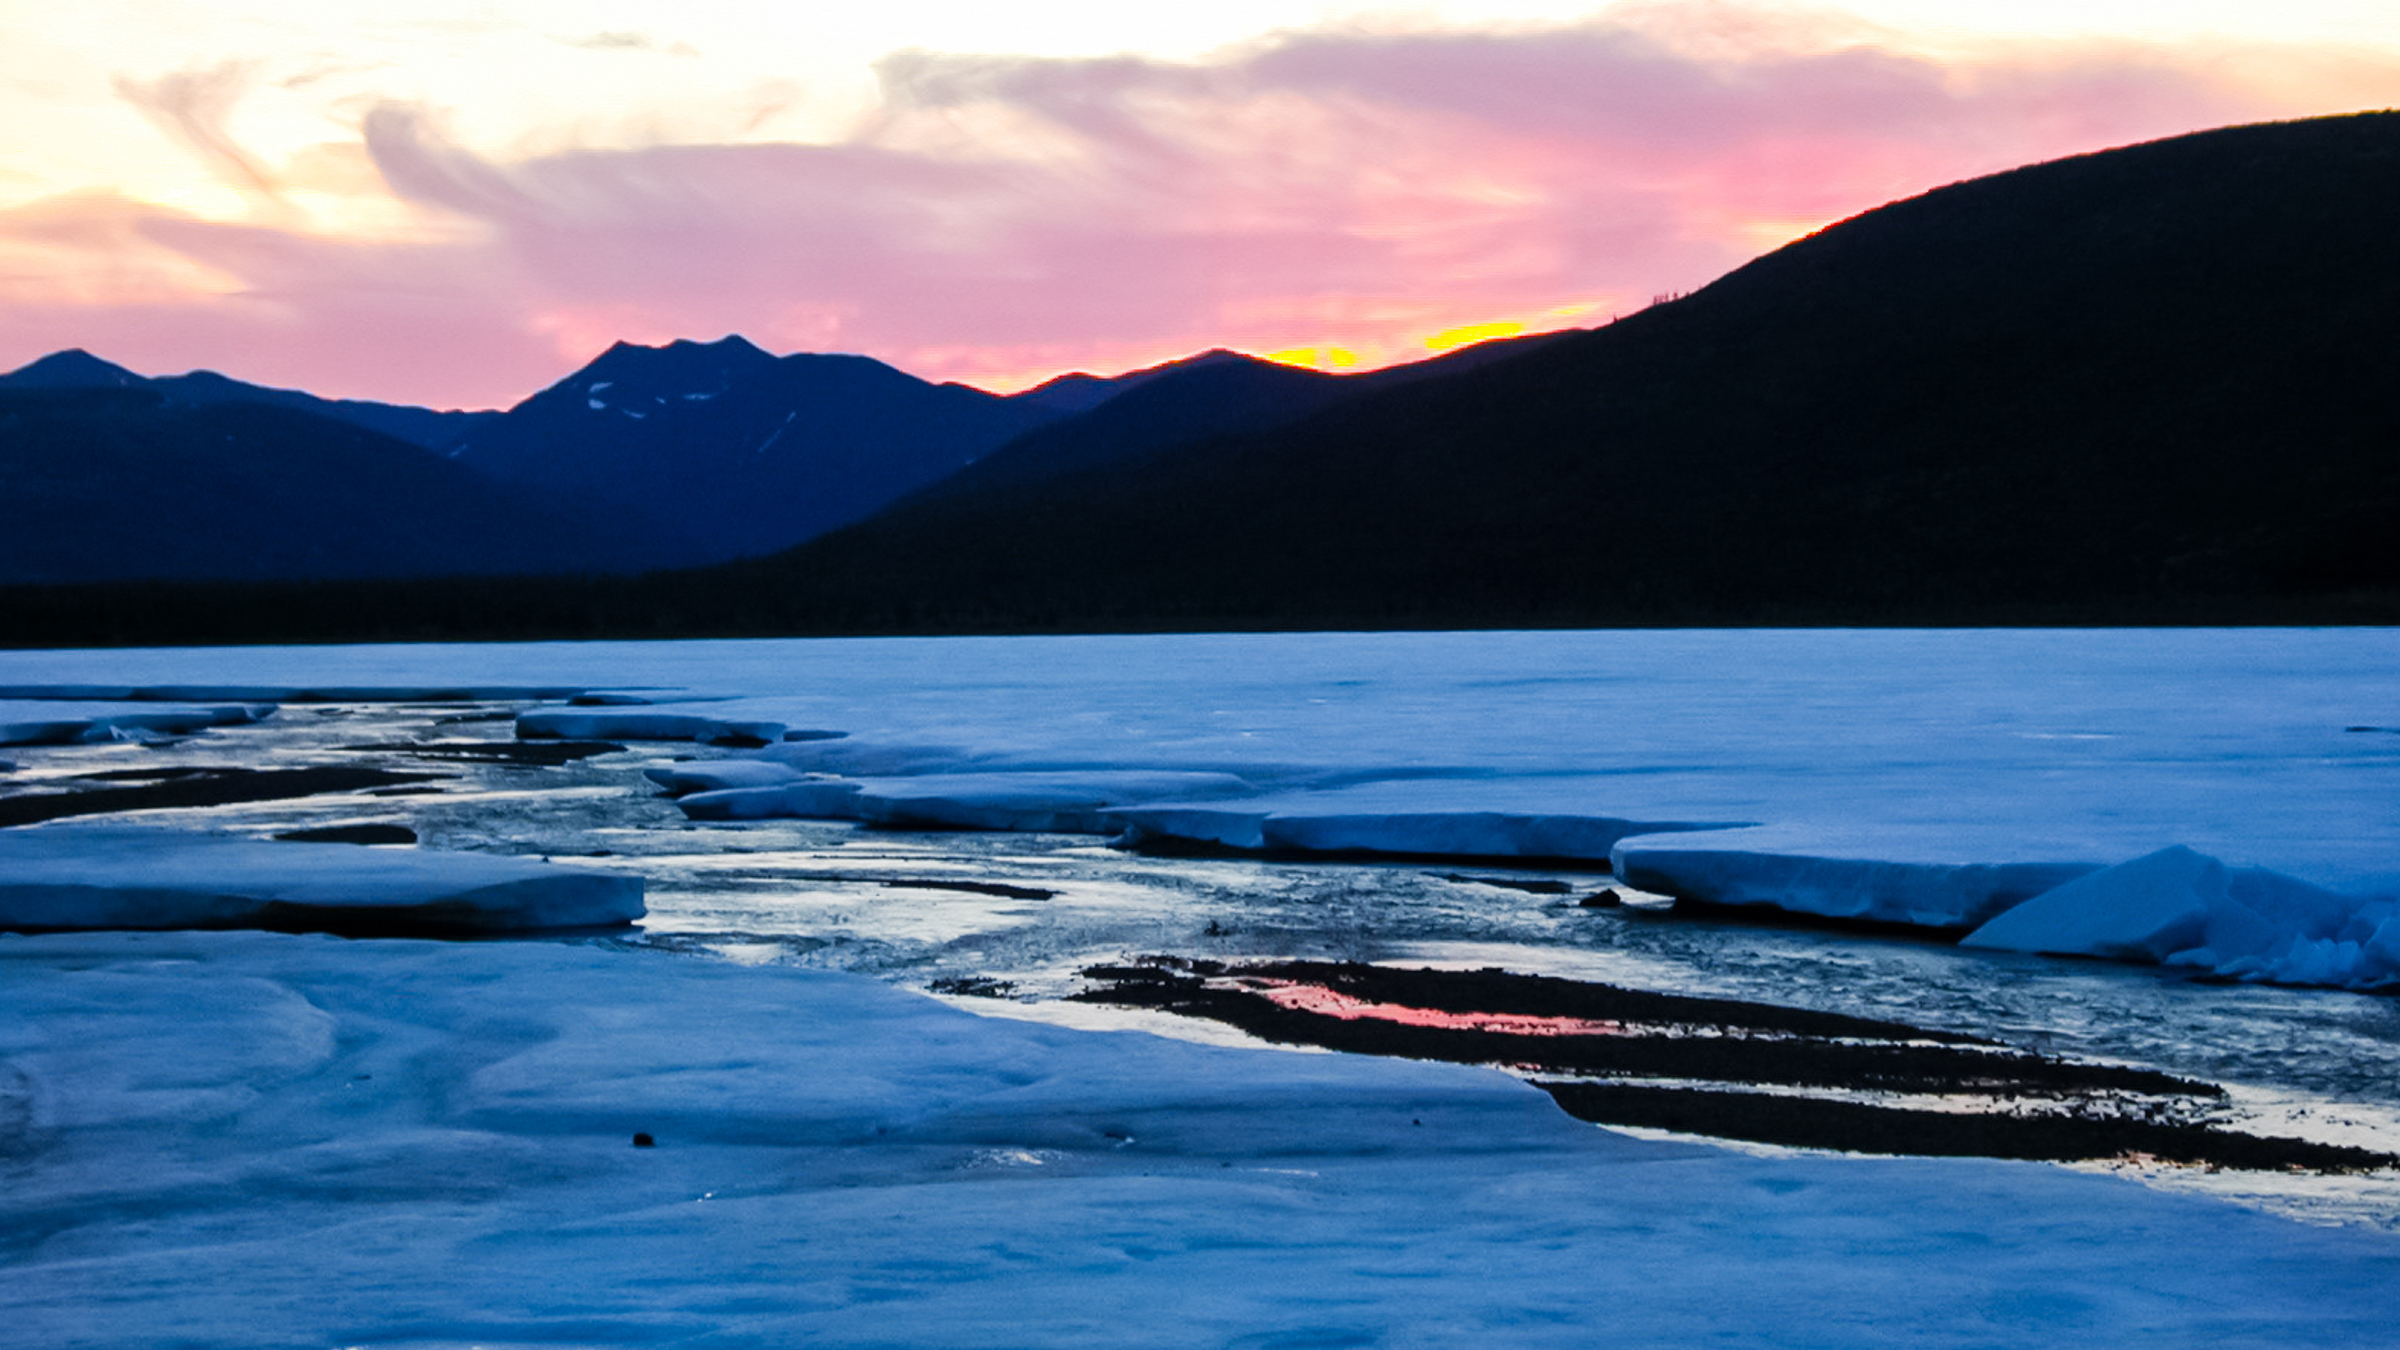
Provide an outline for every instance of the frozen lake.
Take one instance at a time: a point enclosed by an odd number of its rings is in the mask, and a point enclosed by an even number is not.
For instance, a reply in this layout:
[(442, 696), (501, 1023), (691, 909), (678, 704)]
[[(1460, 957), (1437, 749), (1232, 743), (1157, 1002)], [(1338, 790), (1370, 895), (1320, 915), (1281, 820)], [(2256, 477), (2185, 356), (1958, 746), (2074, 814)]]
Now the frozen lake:
[(2233, 863), (2280, 867), (2321, 885), (2390, 891), (2400, 878), (2400, 630), (1803, 631), (1225, 635), (0, 652), (0, 685), (551, 686), (679, 691), (718, 698), (710, 714), (845, 731), (858, 742), (940, 748), (958, 765), (1215, 769), (1324, 787), (1349, 780), (1404, 800), (1403, 782), (1428, 781), (1424, 802), (1595, 803), (1655, 817), (1761, 822), (1840, 835), (1978, 837), (1979, 846), (2118, 860), (2151, 847), (2182, 843)]
[[(1226, 1025), (1069, 1000), (1087, 967), (1155, 954), (1230, 963), (1300, 957), (1472, 970), (1480, 966), (1890, 1020), (2224, 1084), (2229, 1118), (2252, 1130), (2400, 1151), (2400, 1003), (2386, 994), (2198, 980), (2189, 971), (1952, 946), (1956, 931), (1803, 927), (1796, 916), (1589, 906), (1610, 876), (1607, 837), (1584, 856), (1492, 857), (1490, 822), (1536, 822), (1525, 838), (1584, 840), (1558, 823), (1725, 827), (1629, 836), (1643, 841), (1720, 840), (1734, 858), (1808, 856), (1833, 867), (2108, 869), (2174, 845), (2369, 905), (2400, 893), (2400, 632), (2379, 630), (1335, 634), (0, 652), (0, 723), (69, 705), (18, 696), (79, 685), (79, 708), (266, 699), (304, 689), (480, 691), (462, 705), (335, 699), (195, 735), (0, 750), (16, 766), (0, 787), (26, 794), (208, 767), (291, 769), (354, 763), (360, 748), (510, 738), (518, 714), (700, 718), (841, 734), (758, 749), (662, 742), (555, 763), (427, 761), (449, 777), (419, 784), (122, 817), (144, 825), (263, 838), (328, 825), (404, 825), (429, 849), (552, 858), (558, 866), (640, 876), (649, 913), (630, 935), (583, 941), (643, 988), (662, 951), (732, 972), (752, 966), (868, 975), (967, 1010), (1077, 1028), (1160, 1030), (1181, 1040), (1257, 1045)], [(853, 820), (688, 818), (643, 772), (762, 761), (866, 796), (1019, 829), (865, 828)], [(2153, 1185), (2386, 1235), (2400, 1226), (2400, 1180), (2151, 1169)], [(1331, 843), (1130, 852), (1095, 834), (1027, 828), (1026, 802), (1081, 785), (1209, 829)], [(338, 978), (339, 953), (204, 943), (174, 960), (303, 989)], [(0, 940), (1, 955), (87, 965), (105, 938)], [(658, 1007), (691, 1017), (720, 984), (658, 984)], [(559, 691), (604, 691), (649, 703), (569, 709)], [(1199, 797), (1162, 808), (1143, 794), (1191, 783)], [(148, 704), (108, 703), (138, 686), (175, 696)]]

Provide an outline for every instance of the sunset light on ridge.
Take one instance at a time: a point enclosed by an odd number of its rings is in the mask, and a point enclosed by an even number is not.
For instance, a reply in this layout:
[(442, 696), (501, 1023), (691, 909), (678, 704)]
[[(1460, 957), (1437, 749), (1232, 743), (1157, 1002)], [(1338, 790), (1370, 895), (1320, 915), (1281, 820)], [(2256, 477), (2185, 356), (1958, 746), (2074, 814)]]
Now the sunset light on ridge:
[(76, 345), (150, 374), (200, 367), (330, 394), (466, 407), (510, 403), (616, 342), (744, 335), (773, 351), (860, 351), (921, 375), (1013, 391), (1069, 369), (1127, 370), (1223, 345), (1325, 370), (1368, 369), (1500, 335), (1607, 322), (1854, 213), (1970, 175), (2200, 128), (2400, 104), (2400, 22), (2386, 5), (2320, 0), (2281, 9), (2108, 0), (2087, 4), (1569, 4), (1503, 0), (1396, 7), (1248, 0), (1185, 13), (1074, 2), (993, 9), (902, 2), (869, 12), (742, 3), (241, 3), (101, 1), (68, 9), (13, 6), (0, 99), (13, 134), (0, 164), (0, 368)]

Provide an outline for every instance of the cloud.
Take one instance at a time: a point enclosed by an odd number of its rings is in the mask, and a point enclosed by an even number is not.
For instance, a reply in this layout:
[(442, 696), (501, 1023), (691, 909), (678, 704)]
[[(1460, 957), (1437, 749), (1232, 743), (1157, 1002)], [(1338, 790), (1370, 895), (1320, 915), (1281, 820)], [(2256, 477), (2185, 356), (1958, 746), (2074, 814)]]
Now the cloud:
[(144, 82), (120, 74), (111, 80), (116, 92), (168, 135), (185, 146), (227, 182), (272, 196), (279, 190), (274, 177), (230, 136), (225, 124), (233, 108), (252, 85), (255, 73), (253, 63), (236, 60), (205, 67), (194, 67)]
[(341, 395), (474, 407), (509, 402), (557, 377), (559, 356), (553, 336), (528, 320), (529, 298), (478, 245), (354, 243), (271, 227), (208, 221), (116, 195), (96, 192), (0, 212), (0, 275), (22, 276), (18, 258), (38, 249), (43, 285), (12, 285), (0, 321), (0, 365), (13, 366), (44, 352), (80, 345), (149, 375), (209, 367), (244, 378)]
[[(1262, 350), (1339, 346), (1390, 359), (1424, 352), (1423, 339), (1474, 324), (1591, 322), (1707, 281), (1781, 240), (1896, 197), (2025, 162), (2296, 109), (2225, 77), (2208, 59), (2127, 47), (2022, 44), (1975, 61), (1943, 61), (1847, 36), (1742, 42), (1595, 23), (1537, 32), (1291, 33), (1206, 62), (968, 57), (908, 51), (881, 63), (882, 106), (840, 144), (647, 145), (499, 159), (464, 149), (427, 109), (387, 103), (364, 116), (361, 145), (391, 196), (444, 227), (416, 240), (343, 242), (275, 228), (214, 226), (161, 213), (130, 227), (148, 251), (222, 279), (193, 309), (287, 360), (317, 372), (349, 360), (357, 374), (327, 386), (417, 396), (444, 380), (457, 401), (507, 400), (540, 381), (509, 384), (546, 348), (552, 378), (617, 337), (650, 341), (742, 331), (772, 348), (862, 350), (928, 375), (1018, 382), (1068, 366), (1121, 367), (1222, 343)], [(230, 65), (171, 77), (128, 93), (191, 144), (271, 186), (221, 130), (247, 71)], [(410, 342), (444, 343), (438, 380), (405, 351)]]
[(688, 44), (680, 41), (663, 47), (649, 34), (637, 31), (603, 31), (582, 37), (555, 39), (566, 45), (590, 50), (607, 51), (656, 52), (672, 56), (697, 57), (700, 53)]

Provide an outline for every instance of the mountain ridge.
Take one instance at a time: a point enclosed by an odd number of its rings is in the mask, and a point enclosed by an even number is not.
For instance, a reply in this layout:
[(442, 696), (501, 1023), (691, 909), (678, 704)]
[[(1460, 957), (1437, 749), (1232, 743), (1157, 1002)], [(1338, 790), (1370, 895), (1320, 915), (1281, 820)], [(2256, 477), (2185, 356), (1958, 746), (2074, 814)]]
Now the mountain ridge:
[(333, 399), (300, 390), (262, 386), (201, 369), (174, 376), (145, 377), (79, 348), (68, 348), (45, 355), (13, 371), (0, 374), (0, 389), (151, 388), (163, 394), (168, 402), (192, 406), (231, 402), (264, 403), (322, 415), (431, 449), (447, 449), (484, 421), (500, 416), (494, 411), (441, 410), (367, 400)]
[(658, 567), (663, 547), (633, 538), (600, 507), (561, 513), (555, 503), (488, 480), (420, 446), (316, 412), (246, 399), (171, 407), (168, 392), (146, 383), (0, 387), (0, 482), (7, 483), (9, 526), (0, 532), (0, 577), (17, 584), (115, 580), (155, 586), (160, 576), (239, 581), (548, 572), (623, 573)]
[[(921, 492), (787, 553), (719, 567), (583, 586), (507, 581), (464, 595), (433, 589), (279, 591), (267, 628), (430, 637), (1796, 623), (2400, 621), (2400, 412), (2383, 393), (2400, 361), (2400, 261), (2400, 114), (2382, 113), (2223, 129), (2011, 170), (1868, 211), (1758, 259), (1693, 294), (1616, 321), (1389, 378), (1288, 418), (1264, 402), (1182, 441), (1127, 436), (973, 492)], [(197, 600), (159, 597), (119, 631), (203, 635)], [(59, 611), (63, 598), (10, 596), (12, 624)]]

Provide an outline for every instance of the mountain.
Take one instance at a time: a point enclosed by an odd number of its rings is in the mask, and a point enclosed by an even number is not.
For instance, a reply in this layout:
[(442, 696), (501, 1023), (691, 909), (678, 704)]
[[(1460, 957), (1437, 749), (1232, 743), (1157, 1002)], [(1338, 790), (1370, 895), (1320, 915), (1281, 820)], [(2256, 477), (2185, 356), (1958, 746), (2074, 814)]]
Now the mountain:
[(78, 348), (73, 348), (50, 354), (14, 371), (0, 375), (0, 388), (45, 390), (141, 387), (148, 383), (145, 378)]
[(2400, 589), (2400, 406), (2389, 394), (2400, 351), (2400, 113), (2227, 129), (2046, 164), (1952, 186), (1845, 221), (1744, 267), (1692, 296), (1453, 373), (1426, 373), (1266, 431), (1226, 434), (1121, 468), (927, 497), (772, 561), (693, 583), (776, 594), (794, 628), (1428, 625), (1809, 619), (1967, 621), (2050, 614), (2196, 615)]
[(947, 476), (1014, 437), (1062, 415), (1064, 410), (951, 384), (934, 385), (862, 356), (802, 354), (776, 358), (736, 336), (710, 344), (678, 341), (660, 348), (619, 343), (581, 370), (521, 403), (456, 446), (458, 462), (525, 485), (605, 495), (635, 505), (663, 526), (704, 540), (718, 559), (773, 551), (864, 517), (897, 498)]
[[(1161, 375), (1000, 452), (977, 490), (928, 491), (788, 552), (735, 564), (621, 580), (24, 592), (0, 596), (0, 629), (13, 641), (215, 641), (408, 635), (461, 637), (1647, 624), (2400, 622), (2400, 405), (2389, 394), (2400, 353), (2400, 112), (2219, 130), (2053, 162), (1947, 187), (1840, 222), (1699, 290), (1609, 325), (1419, 367), (1385, 381), (1282, 375), (1233, 361)], [(1169, 408), (1176, 383), (1204, 377), (1249, 390), (1188, 415)], [(1307, 409), (1325, 387), (1355, 392)]]
[(1069, 416), (1089, 411), (1125, 392), (1160, 379), (1177, 377), (1194, 371), (1225, 364), (1267, 364), (1259, 359), (1218, 347), (1207, 351), (1107, 377), (1079, 371), (1059, 375), (1039, 385), (1010, 396), (1011, 400)]
[(1014, 397), (1022, 399), (1050, 394), (1051, 406), (1080, 405), (1077, 414), (1034, 429), (895, 507), (896, 511), (919, 500), (964, 499), (1098, 470), (1122, 475), (1141, 462), (1182, 446), (1284, 426), (1370, 391), (1462, 372), (1531, 350), (1564, 335), (1548, 333), (1482, 343), (1422, 361), (1357, 374), (1331, 375), (1219, 349), (1108, 379), (1079, 374), (1060, 377)]
[(418, 446), (322, 414), (243, 399), (177, 406), (153, 381), (110, 382), (96, 359), (78, 353), (37, 363), (34, 376), (0, 387), (0, 482), (6, 483), (6, 530), (0, 530), (0, 581), (19, 584), (149, 579), (304, 579), (499, 573), (626, 572), (658, 566), (671, 554), (601, 508), (562, 509), (558, 501), (489, 479)]
[(235, 380), (211, 371), (196, 371), (180, 376), (147, 378), (78, 349), (68, 349), (42, 358), (15, 371), (0, 375), (0, 389), (150, 388), (159, 392), (168, 406), (194, 406), (231, 402), (263, 403), (327, 416), (429, 449), (447, 449), (478, 426), (500, 416), (495, 412), (436, 411), (424, 408), (367, 401), (327, 399), (301, 391), (266, 387)]
[(1210, 437), (1283, 425), (1362, 391), (1355, 377), (1336, 377), (1219, 350), (1117, 381), (1113, 395), (1082, 412), (1036, 428), (922, 491), (919, 500), (977, 500), (1001, 488), (1036, 484), (1079, 472), (1108, 468), (1118, 472), (1169, 449)]

